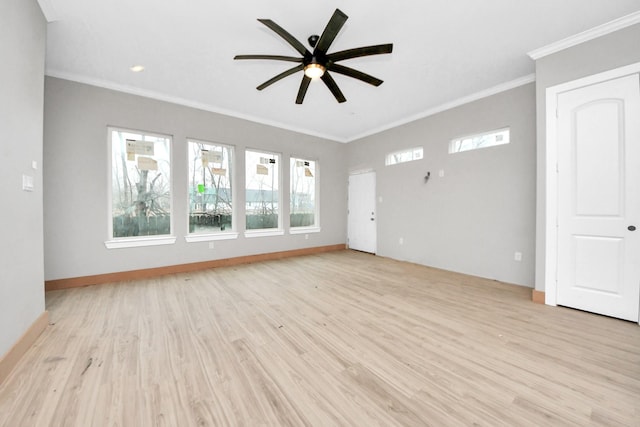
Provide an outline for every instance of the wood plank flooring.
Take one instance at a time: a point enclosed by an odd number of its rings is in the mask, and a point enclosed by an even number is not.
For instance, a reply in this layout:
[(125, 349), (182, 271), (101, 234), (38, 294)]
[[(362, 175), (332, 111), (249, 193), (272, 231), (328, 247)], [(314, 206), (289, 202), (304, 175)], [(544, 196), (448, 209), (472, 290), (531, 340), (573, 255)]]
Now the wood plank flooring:
[(639, 325), (564, 308), (531, 303), (529, 289), (348, 251), (323, 254), (47, 293), (51, 323), (0, 389), (0, 426), (431, 426), (468, 425), (505, 426), (581, 425), (640, 426), (640, 329)]

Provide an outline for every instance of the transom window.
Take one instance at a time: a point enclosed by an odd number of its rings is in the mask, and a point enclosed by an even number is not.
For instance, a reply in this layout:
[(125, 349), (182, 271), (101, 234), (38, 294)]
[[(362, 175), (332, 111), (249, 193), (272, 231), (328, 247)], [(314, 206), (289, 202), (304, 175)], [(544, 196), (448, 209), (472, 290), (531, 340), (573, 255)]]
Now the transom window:
[(423, 147), (417, 147), (390, 153), (386, 156), (385, 163), (387, 166), (417, 160), (423, 159)]
[(510, 128), (505, 128), (454, 139), (450, 142), (449, 149), (449, 153), (455, 153), (489, 147), (506, 144), (510, 143)]

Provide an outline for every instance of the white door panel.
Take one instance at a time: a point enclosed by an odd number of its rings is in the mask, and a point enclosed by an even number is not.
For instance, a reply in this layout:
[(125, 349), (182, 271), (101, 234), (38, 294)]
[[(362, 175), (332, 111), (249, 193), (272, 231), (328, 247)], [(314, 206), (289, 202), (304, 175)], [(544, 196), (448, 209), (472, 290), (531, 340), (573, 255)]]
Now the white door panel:
[(640, 301), (640, 231), (631, 231), (630, 226), (640, 226), (640, 80), (638, 74), (584, 87), (560, 94), (558, 98), (558, 264), (557, 304), (563, 305), (633, 321), (638, 321)]
[(376, 176), (374, 172), (359, 174), (349, 176), (348, 201), (348, 248), (371, 253), (376, 253)]

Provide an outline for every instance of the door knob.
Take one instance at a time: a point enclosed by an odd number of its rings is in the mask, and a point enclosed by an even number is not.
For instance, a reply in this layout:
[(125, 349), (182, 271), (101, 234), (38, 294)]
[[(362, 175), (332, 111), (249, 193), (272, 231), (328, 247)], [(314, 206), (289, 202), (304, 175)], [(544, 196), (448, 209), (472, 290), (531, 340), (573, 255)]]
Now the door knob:
[(635, 231), (636, 229), (637, 228), (633, 225), (629, 225), (631, 226), (628, 226), (628, 230), (631, 231)]

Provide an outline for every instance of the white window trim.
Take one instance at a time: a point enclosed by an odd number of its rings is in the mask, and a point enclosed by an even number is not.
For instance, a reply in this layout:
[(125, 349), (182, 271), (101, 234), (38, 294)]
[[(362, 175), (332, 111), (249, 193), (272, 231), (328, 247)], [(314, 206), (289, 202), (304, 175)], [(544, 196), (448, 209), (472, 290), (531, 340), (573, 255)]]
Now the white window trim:
[(159, 237), (147, 236), (142, 238), (134, 237), (109, 240), (104, 242), (107, 249), (116, 249), (137, 247), (154, 246), (175, 244), (176, 236), (168, 236), (164, 235)]
[[(232, 203), (232, 217), (231, 230), (227, 232), (223, 231), (216, 233), (197, 234), (197, 233), (189, 233), (189, 217), (190, 213), (188, 199), (187, 202), (186, 210), (187, 218), (187, 234), (184, 239), (188, 242), (197, 242), (217, 240), (229, 240), (236, 239), (239, 234), (237, 231), (237, 220), (236, 216), (237, 208), (236, 203), (237, 199), (236, 194), (237, 189), (235, 173), (230, 177), (232, 187), (231, 191)], [(187, 137), (187, 149), (190, 142), (205, 144), (224, 147), (230, 150), (231, 154), (231, 163), (232, 171), (236, 171), (237, 167), (235, 146), (196, 138)], [(188, 160), (188, 152), (187, 154), (187, 162)]]
[[(423, 146), (416, 147), (405, 149), (400, 150), (389, 153), (385, 156), (385, 166), (393, 166), (414, 161), (423, 160), (424, 158), (424, 148)], [(392, 163), (390, 161), (393, 156), (404, 153), (412, 153), (412, 158), (409, 160)], [(421, 158), (413, 158), (413, 154), (417, 150), (421, 150)]]
[[(457, 154), (466, 152), (475, 151), (481, 149), (497, 147), (503, 145), (508, 145), (511, 143), (511, 139), (510, 126), (499, 128), (467, 135), (462, 136), (454, 138), (449, 142), (448, 151), (449, 154)], [(467, 150), (459, 151), (454, 151), (453, 149), (456, 141), (492, 134), (498, 133), (508, 131), (509, 133), (509, 142), (505, 142), (488, 146), (482, 147), (475, 147)]]
[[(315, 222), (314, 226), (289, 227), (289, 234), (296, 234), (311, 233), (320, 232), (320, 175), (321, 175), (320, 171), (319, 162), (317, 159), (301, 157), (302, 156), (290, 156), (290, 162), (292, 158), (293, 159), (309, 161), (313, 161), (315, 164), (315, 210), (314, 214)], [(291, 185), (291, 178), (289, 175), (289, 185)], [(304, 229), (313, 230), (311, 231), (304, 231)], [(289, 206), (292, 200), (289, 200)]]
[(175, 229), (174, 219), (173, 186), (174, 173), (173, 162), (174, 152), (173, 135), (163, 134), (114, 126), (107, 126), (107, 153), (108, 165), (107, 169), (108, 175), (108, 197), (107, 208), (108, 224), (108, 233), (109, 239), (104, 242), (106, 248), (111, 249), (151, 246), (174, 244), (177, 238), (172, 234), (167, 235), (145, 236), (140, 236), (117, 238), (113, 238), (113, 218), (112, 203), (113, 199), (112, 176), (113, 171), (112, 158), (112, 132), (116, 131), (134, 133), (169, 139), (171, 170), (171, 174), (169, 184), (172, 190), (170, 200), (171, 211), (170, 226), (172, 233)]
[(197, 234), (190, 234), (185, 237), (186, 242), (190, 243), (199, 242), (209, 241), (228, 240), (233, 240), (238, 238), (239, 234), (238, 232), (221, 232), (219, 233)]
[(310, 227), (304, 226), (302, 227), (291, 227), (289, 230), (289, 234), (293, 235), (302, 234), (313, 233), (317, 233), (321, 232), (321, 227), (317, 226), (312, 226)]
[(244, 232), (245, 238), (268, 237), (275, 236), (280, 236), (284, 235), (284, 230), (279, 228), (280, 229), (271, 228), (273, 229), (264, 229), (248, 230)]
[(246, 161), (246, 155), (247, 151), (258, 153), (269, 154), (274, 156), (279, 160), (275, 163), (278, 164), (279, 161), (278, 172), (279, 173), (278, 180), (278, 228), (266, 229), (259, 229), (247, 230), (244, 232), (244, 236), (249, 238), (256, 237), (284, 235), (283, 215), (282, 208), (284, 200), (284, 197), (282, 189), (284, 180), (283, 173), (283, 154), (267, 150), (248, 147), (246, 147), (244, 151), (244, 169), (243, 167), (244, 184), (243, 191), (245, 192), (244, 213), (244, 222), (246, 228), (246, 189), (246, 170), (247, 166)]

